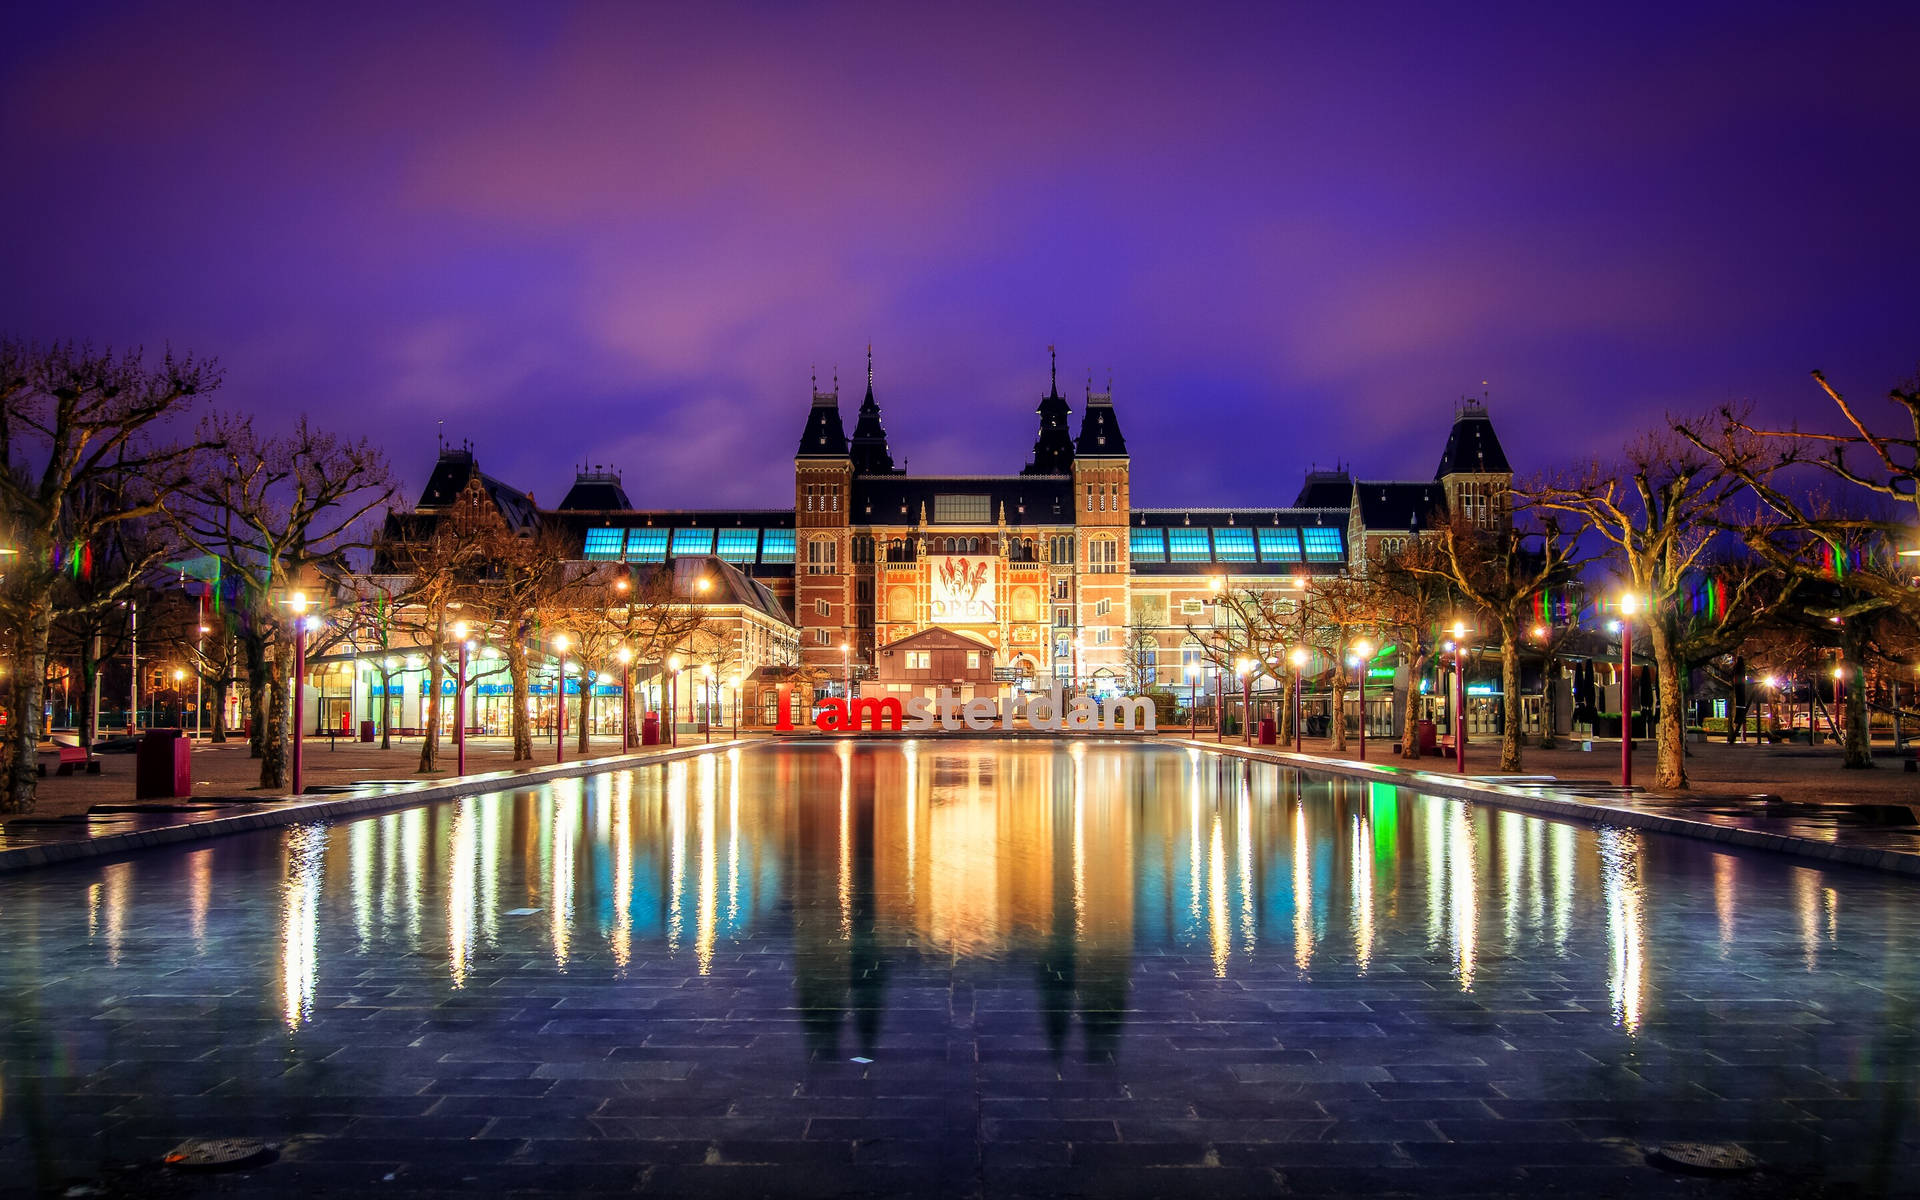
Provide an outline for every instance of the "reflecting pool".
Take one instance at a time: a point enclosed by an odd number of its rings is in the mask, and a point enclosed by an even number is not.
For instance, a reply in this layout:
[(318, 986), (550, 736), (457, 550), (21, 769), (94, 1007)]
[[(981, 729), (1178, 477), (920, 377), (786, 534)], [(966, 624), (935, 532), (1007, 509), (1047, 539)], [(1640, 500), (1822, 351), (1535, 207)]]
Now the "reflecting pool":
[(0, 1159), (44, 1186), (153, 1158), (188, 1135), (259, 1135), (283, 1144), (280, 1159), (218, 1190), (381, 1189), (950, 1194), (1347, 1193), (1388, 1190), (1603, 1194), (1727, 1186), (1673, 1178), (1645, 1164), (1644, 1148), (1666, 1141), (1739, 1141), (1768, 1165), (1741, 1193), (1795, 1195), (1828, 1183), (1897, 1192), (1912, 1185), (1920, 1101), (1914, 884), (1620, 829), (1591, 828), (1160, 745), (1092, 742), (880, 741), (772, 745), (333, 824), (305, 826), (0, 879)]

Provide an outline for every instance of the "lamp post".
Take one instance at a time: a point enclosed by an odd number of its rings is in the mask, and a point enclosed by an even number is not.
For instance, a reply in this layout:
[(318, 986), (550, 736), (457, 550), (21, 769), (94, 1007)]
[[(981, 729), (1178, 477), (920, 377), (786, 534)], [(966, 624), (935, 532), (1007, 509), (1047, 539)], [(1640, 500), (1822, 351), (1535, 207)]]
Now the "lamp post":
[[(183, 685), (185, 673), (183, 669), (175, 668), (172, 673), (175, 687), (177, 709), (183, 707)], [(183, 718), (180, 724), (184, 725)]]
[(669, 730), (668, 745), (678, 746), (678, 734), (677, 707), (679, 674), (682, 669), (682, 660), (675, 654), (668, 659), (668, 676), (666, 681), (666, 698), (665, 702)]
[(852, 699), (851, 684), (850, 645), (843, 641), (839, 646), (843, 659), (843, 670), (845, 694), (848, 699)]
[(289, 598), (289, 605), (294, 612), (295, 646), (294, 698), (291, 725), (292, 743), (291, 750), (292, 789), (295, 796), (303, 794), (303, 731), (301, 721), (304, 699), (304, 688), (306, 637), (310, 620), (307, 616), (308, 600), (305, 594), (297, 592)]
[(1250, 722), (1251, 710), (1251, 691), (1253, 660), (1243, 659), (1238, 662), (1238, 670), (1241, 678), (1243, 695), (1242, 726), (1243, 744), (1251, 746), (1252, 742)]
[(703, 743), (710, 744), (713, 720), (714, 686), (714, 673), (711, 663), (703, 665), (702, 697), (704, 710), (703, 731)]
[(468, 627), (463, 620), (450, 627), (456, 642), (457, 657), (456, 674), (456, 685), (453, 708), (454, 724), (454, 739), (456, 750), (456, 775), (465, 775), (466, 728), (465, 691), (469, 652)]
[(634, 656), (631, 648), (623, 645), (618, 651), (616, 656), (621, 666), (622, 674), (622, 683), (621, 738), (623, 751), (632, 750), (631, 663)]
[(1290, 654), (1290, 661), (1294, 668), (1293, 711), (1292, 717), (1295, 735), (1295, 753), (1303, 753), (1302, 698), (1304, 678), (1304, 669), (1309, 659), (1308, 652), (1302, 647), (1296, 647)]
[(1190, 697), (1189, 702), (1190, 729), (1189, 734), (1191, 740), (1197, 737), (1197, 695), (1198, 681), (1201, 669), (1198, 664), (1189, 663), (1186, 668), (1189, 684)]
[(1631, 620), (1637, 611), (1637, 597), (1629, 592), (1622, 596), (1619, 603), (1623, 673), (1622, 678), (1621, 787), (1631, 787), (1632, 767), (1632, 700), (1633, 681)]
[(1456, 772), (1464, 775), (1466, 768), (1467, 723), (1466, 716), (1466, 687), (1464, 677), (1465, 638), (1468, 631), (1464, 623), (1457, 621), (1453, 627), (1455, 662), (1455, 742)]
[(738, 726), (739, 710), (742, 698), (743, 677), (736, 672), (731, 681), (734, 694), (731, 715), (731, 738), (738, 740)]
[(205, 625), (199, 625), (196, 646), (196, 717), (194, 731), (196, 740), (203, 736), (204, 708), (204, 646), (205, 636), (211, 629)]
[(1363, 763), (1367, 758), (1367, 713), (1365, 705), (1365, 685), (1372, 654), (1372, 646), (1364, 640), (1353, 646), (1356, 661), (1357, 683), (1357, 699), (1359, 718), (1359, 757)]
[(565, 653), (570, 642), (565, 634), (557, 634), (552, 641), (553, 647), (559, 653), (555, 697), (556, 763), (563, 763), (566, 737), (566, 713), (565, 692), (566, 670)]
[(1843, 700), (1845, 675), (1843, 666), (1837, 664), (1833, 670), (1834, 689), (1834, 726), (1839, 732), (1839, 741), (1842, 747), (1846, 746), (1851, 731), (1847, 725)]

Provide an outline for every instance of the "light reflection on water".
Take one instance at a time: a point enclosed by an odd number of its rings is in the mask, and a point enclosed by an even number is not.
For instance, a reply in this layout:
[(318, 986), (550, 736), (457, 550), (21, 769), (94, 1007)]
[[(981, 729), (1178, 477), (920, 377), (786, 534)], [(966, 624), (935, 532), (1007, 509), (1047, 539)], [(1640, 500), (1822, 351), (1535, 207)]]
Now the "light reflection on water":
[[(1217, 979), (1279, 964), (1306, 980), (1354, 981), (1392, 970), (1430, 972), (1432, 985), (1469, 996), (1501, 980), (1514, 962), (1548, 960), (1628, 1038), (1662, 1017), (1663, 973), (1709, 944), (1730, 996), (1755, 956), (1792, 943), (1796, 970), (1817, 974), (1851, 934), (1854, 953), (1890, 953), (1888, 934), (1864, 951), (1841, 894), (1867, 881), (1615, 829), (1586, 829), (1369, 784), (1302, 780), (1292, 772), (1163, 747), (916, 742), (753, 749), (326, 826), (309, 826), (43, 877), (40, 924), (23, 935), (57, 941), (69, 917), (106, 968), (129, 966), (127, 925), (156, 910), (182, 911), (195, 955), (272, 964), (259, 992), (291, 1031), (315, 1021), (316, 998), (399, 953), (438, 962), (448, 993), (473, 987), (482, 960), (534, 950), (575, 977), (616, 979), (642, 960), (680, 962), (693, 977), (721, 972), (756, 938), (789, 955), (804, 1005), (845, 1003), (848, 974), (868, 978), (884, 1008), (884, 962), (908, 955), (986, 962), (1076, 958), (1120, 979), (1153, 956), (1191, 954)], [(263, 954), (246, 919), (272, 904), (276, 945)], [(263, 890), (252, 877), (271, 846), (277, 883)]]

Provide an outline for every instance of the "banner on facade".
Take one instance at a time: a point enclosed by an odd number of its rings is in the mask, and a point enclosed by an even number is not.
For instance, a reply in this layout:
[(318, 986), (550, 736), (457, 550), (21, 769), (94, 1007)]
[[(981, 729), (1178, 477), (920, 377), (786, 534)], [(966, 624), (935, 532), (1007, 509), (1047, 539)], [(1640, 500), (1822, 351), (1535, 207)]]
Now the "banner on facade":
[(973, 555), (939, 555), (928, 558), (932, 587), (932, 622), (941, 625), (994, 624), (998, 622), (996, 599), (997, 559), (991, 556)]

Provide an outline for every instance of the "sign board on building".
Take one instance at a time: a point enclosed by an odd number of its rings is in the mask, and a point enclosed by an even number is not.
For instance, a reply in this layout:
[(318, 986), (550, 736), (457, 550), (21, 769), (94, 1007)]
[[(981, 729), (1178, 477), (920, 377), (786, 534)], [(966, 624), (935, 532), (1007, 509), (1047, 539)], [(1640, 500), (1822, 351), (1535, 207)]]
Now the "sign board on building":
[(928, 558), (932, 587), (932, 623), (947, 625), (994, 624), (998, 622), (996, 599), (997, 559), (989, 555), (935, 555)]

